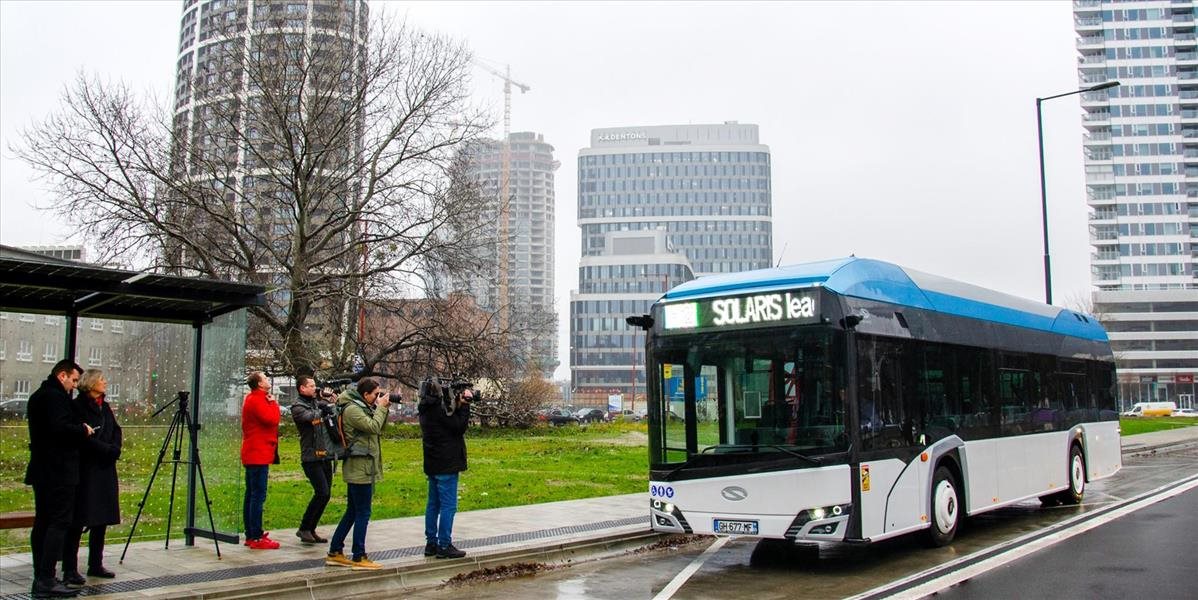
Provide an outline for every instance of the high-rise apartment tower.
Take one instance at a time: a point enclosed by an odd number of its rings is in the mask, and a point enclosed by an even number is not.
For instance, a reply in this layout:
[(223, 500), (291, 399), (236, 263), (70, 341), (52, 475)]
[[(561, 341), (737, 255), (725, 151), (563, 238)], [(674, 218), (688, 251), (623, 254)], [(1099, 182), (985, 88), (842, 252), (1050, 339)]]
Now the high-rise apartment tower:
[(1091, 209), (1092, 277), (1095, 287), (1094, 310), (1109, 331), (1119, 373), (1119, 396), (1124, 405), (1138, 401), (1171, 400), (1187, 406), (1193, 404), (1198, 363), (1198, 118), (1198, 42), (1195, 25), (1195, 1), (1186, 0), (1108, 1), (1074, 0), (1080, 83), (1083, 88), (1118, 79), (1119, 87), (1082, 95), (1087, 200)]
[[(540, 371), (544, 377), (551, 378), (557, 365), (557, 320), (554, 302), (554, 173), (560, 164), (553, 156), (554, 147), (544, 141), (543, 135), (531, 132), (510, 133), (510, 176), (507, 187), (509, 193), (508, 206), (507, 298), (501, 298), (498, 276), (470, 282), (468, 286), (482, 309), (497, 313), (506, 304), (509, 327), (518, 332), (509, 338), (515, 357)], [(491, 141), (474, 145), (469, 151), (471, 173), (485, 194), (499, 199), (503, 185), (503, 144)], [(479, 248), (488, 253), (486, 262), (495, 262), (498, 239)]]

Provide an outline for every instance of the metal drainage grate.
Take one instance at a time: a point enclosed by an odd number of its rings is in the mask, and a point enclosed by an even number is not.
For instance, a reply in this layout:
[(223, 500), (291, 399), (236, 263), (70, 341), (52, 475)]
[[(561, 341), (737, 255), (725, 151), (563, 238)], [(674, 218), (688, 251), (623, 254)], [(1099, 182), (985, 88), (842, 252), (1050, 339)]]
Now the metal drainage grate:
[[(324, 565), (323, 559), (305, 559), (286, 562), (232, 568), (93, 585), (81, 588), (79, 596), (128, 593), (154, 588), (179, 586), (320, 567)], [(639, 516), (620, 519), (520, 533), (462, 540), (454, 545), (463, 548), (476, 548), (569, 535), (646, 523), (647, 517)], [(369, 553), (374, 560), (385, 560), (422, 555), (424, 546), (413, 546)], [(30, 600), (30, 593), (0, 595), (0, 600)]]

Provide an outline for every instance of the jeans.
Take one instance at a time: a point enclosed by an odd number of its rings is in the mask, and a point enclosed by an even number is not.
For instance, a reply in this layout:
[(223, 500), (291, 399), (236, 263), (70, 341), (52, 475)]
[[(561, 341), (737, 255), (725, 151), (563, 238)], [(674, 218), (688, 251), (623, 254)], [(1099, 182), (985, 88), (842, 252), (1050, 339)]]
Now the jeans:
[(313, 495), (302, 518), (299, 529), (303, 531), (314, 532), (330, 499), (332, 475), (332, 463), (327, 461), (302, 462), (303, 469), (313, 489)]
[(243, 507), (243, 521), (247, 540), (255, 540), (261, 538), (263, 534), (263, 509), (266, 498), (269, 465), (245, 465), (246, 483)]
[(441, 548), (449, 546), (452, 542), (452, 533), (453, 523), (457, 508), (457, 495), (459, 473), (428, 475), (428, 502), (426, 507), (425, 524), (426, 542), (435, 544)]
[(347, 488), (347, 505), (346, 510), (334, 532), (330, 542), (329, 553), (343, 553), (345, 539), (351, 527), (353, 531), (352, 548), (352, 559), (357, 560), (366, 555), (365, 540), (370, 517), (374, 483), (366, 484), (358, 484), (348, 483)]

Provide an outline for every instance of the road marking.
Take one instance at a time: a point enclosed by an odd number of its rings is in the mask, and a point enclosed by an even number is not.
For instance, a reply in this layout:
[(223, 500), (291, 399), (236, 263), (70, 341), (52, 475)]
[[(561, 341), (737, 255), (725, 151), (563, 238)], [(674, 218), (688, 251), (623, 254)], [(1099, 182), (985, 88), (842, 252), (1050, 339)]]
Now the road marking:
[[(980, 551), (851, 597), (847, 600), (862, 600), (868, 598), (886, 598), (894, 600), (912, 600), (926, 597), (966, 580), (1020, 559), (1033, 553), (1090, 530), (1143, 508), (1181, 494), (1198, 487), (1198, 476), (1193, 475), (1159, 487), (1120, 507), (1107, 508), (1103, 514), (1085, 513), (1057, 524), (1058, 530), (1046, 536), (1039, 532), (1033, 532), (991, 548)], [(905, 587), (940, 572), (944, 574), (909, 588)], [(999, 549), (996, 554), (978, 561), (978, 557)]]
[(709, 546), (701, 555), (697, 557), (686, 567), (664, 588), (652, 599), (654, 600), (669, 600), (689, 579), (702, 566), (704, 562), (731, 540), (731, 537), (719, 537), (716, 541)]
[[(1094, 490), (1087, 490), (1086, 493), (1088, 495), (1092, 494), (1096, 494), (1110, 498), (1117, 502), (1121, 502), (1126, 500), (1126, 498), (1121, 497), (1106, 493)], [(1109, 501), (1097, 501), (1095, 502), (1085, 502), (1086, 505), (1093, 504), (1103, 504), (1111, 502)]]

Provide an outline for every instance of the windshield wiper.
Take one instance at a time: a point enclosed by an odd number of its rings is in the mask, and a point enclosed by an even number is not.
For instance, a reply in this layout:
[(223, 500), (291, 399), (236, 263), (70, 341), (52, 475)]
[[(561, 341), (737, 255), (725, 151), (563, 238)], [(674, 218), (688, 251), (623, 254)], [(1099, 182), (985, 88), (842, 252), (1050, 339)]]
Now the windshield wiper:
[(817, 459), (804, 455), (781, 445), (767, 445), (766, 447), (772, 448), (781, 451), (805, 461), (810, 464), (818, 466), (823, 464)]
[(700, 451), (699, 454), (706, 454), (710, 450), (714, 450), (718, 449), (722, 450), (733, 449), (739, 451), (754, 451), (760, 448), (769, 448), (777, 450), (798, 458), (807, 462), (810, 464), (819, 466), (823, 464), (819, 460), (799, 453), (785, 446), (777, 445), (724, 444), (724, 445), (709, 446)]
[(662, 477), (661, 481), (672, 481), (673, 476), (680, 471), (686, 468), (690, 465), (691, 460), (689, 458), (681, 464), (668, 472)]

